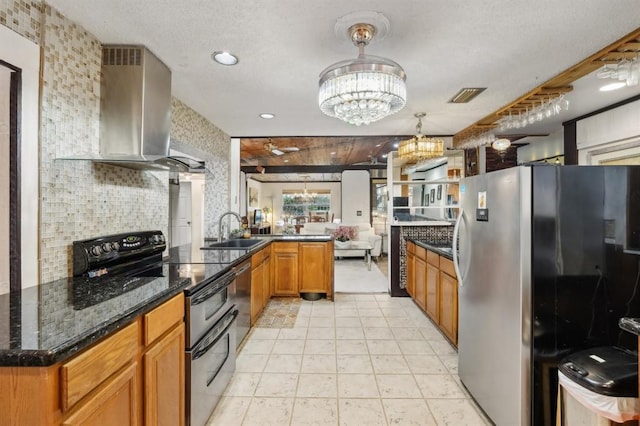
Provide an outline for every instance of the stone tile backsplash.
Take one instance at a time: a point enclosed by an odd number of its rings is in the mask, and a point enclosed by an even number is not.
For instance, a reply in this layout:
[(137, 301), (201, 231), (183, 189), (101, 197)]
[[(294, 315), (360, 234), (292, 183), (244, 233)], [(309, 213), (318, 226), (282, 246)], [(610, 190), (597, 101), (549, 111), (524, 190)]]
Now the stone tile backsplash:
[[(34, 159), (34, 166), (40, 169), (40, 282), (48, 282), (71, 274), (71, 241), (100, 235), (137, 230), (159, 229), (168, 235), (169, 217), (169, 172), (140, 171), (85, 161), (62, 161), (55, 158), (83, 154), (97, 154), (99, 149), (100, 79), (101, 41), (42, 1), (0, 0), (0, 23), (43, 47), (40, 140), (40, 160)], [(229, 136), (177, 99), (172, 99), (171, 146), (177, 145), (201, 154), (207, 165), (205, 204), (205, 231), (215, 221), (220, 212), (229, 209)]]

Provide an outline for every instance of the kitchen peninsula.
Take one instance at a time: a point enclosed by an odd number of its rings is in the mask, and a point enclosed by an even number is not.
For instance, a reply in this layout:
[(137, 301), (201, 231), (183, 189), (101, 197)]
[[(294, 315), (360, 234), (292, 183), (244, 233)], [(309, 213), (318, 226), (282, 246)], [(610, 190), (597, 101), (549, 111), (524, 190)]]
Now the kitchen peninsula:
[[(0, 413), (11, 413), (10, 424), (50, 425), (67, 424), (84, 424), (105, 415), (115, 415), (123, 424), (140, 422), (165, 409), (182, 419), (184, 390), (175, 387), (185, 379), (175, 375), (163, 375), (161, 383), (153, 373), (154, 367), (184, 375), (184, 366), (166, 364), (168, 360), (182, 359), (184, 347), (184, 304), (183, 291), (190, 281), (181, 276), (179, 266), (163, 263), (161, 276), (140, 279), (134, 288), (123, 288), (123, 281), (114, 278), (108, 285), (87, 287), (83, 278), (66, 278), (0, 296), (0, 303), (11, 308), (2, 311), (2, 323), (7, 325), (6, 335), (0, 335)], [(219, 277), (235, 266), (255, 256), (266, 258), (267, 252), (274, 261), (269, 273), (261, 274), (260, 288), (259, 313), (272, 295), (296, 295), (303, 291), (325, 292), (328, 299), (333, 297), (333, 243), (329, 236), (261, 236), (259, 243), (246, 250), (202, 250), (202, 258), (214, 263), (207, 264), (207, 273)], [(170, 257), (181, 257), (193, 262), (191, 246), (170, 249)], [(330, 254), (320, 258), (326, 263), (318, 263), (319, 252)], [(38, 404), (29, 403), (36, 399)]]

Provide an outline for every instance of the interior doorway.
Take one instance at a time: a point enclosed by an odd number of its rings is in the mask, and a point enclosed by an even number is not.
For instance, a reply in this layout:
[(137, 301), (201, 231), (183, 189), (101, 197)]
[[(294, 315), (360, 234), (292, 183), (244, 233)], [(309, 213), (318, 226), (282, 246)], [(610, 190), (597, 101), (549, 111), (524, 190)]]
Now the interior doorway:
[(202, 247), (204, 240), (204, 197), (205, 177), (203, 173), (179, 173), (177, 177), (170, 180), (170, 247), (188, 244), (193, 244), (198, 247)]

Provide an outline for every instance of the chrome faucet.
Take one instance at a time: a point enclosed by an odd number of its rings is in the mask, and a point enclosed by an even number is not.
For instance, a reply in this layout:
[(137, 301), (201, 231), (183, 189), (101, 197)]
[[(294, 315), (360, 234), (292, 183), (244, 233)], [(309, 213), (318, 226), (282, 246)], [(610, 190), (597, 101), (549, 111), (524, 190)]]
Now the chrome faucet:
[(242, 220), (241, 216), (237, 213), (232, 211), (228, 211), (228, 212), (223, 213), (220, 217), (218, 225), (218, 241), (222, 241), (224, 239), (223, 236), (223, 232), (222, 227), (223, 229), (223, 224), (222, 222), (224, 217), (228, 215), (231, 215), (236, 217), (240, 225), (241, 223), (242, 225)]

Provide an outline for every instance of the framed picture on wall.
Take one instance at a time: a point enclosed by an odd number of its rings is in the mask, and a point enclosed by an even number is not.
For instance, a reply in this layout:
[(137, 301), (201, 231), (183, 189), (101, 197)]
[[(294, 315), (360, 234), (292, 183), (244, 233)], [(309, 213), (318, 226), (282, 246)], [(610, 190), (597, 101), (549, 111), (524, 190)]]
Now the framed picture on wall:
[(258, 207), (259, 196), (258, 189), (253, 187), (249, 187), (248, 190), (248, 206), (251, 207)]
[(432, 188), (430, 191), (430, 202), (432, 205), (435, 201), (435, 188)]
[(437, 200), (441, 200), (442, 198), (442, 184), (439, 184), (437, 187)]

